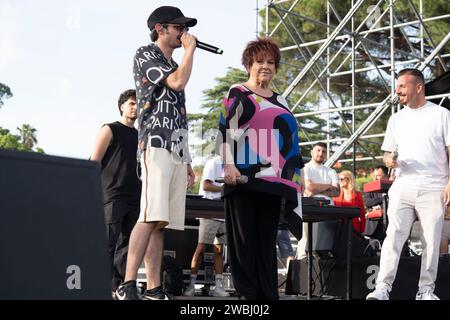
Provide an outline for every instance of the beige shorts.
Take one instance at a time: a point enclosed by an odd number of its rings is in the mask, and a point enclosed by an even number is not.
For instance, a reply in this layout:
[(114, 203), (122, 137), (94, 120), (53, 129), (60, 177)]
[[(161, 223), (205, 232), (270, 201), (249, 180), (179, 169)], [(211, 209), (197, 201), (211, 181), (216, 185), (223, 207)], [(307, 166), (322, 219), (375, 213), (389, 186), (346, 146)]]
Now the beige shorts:
[(211, 244), (226, 244), (225, 226), (225, 221), (220, 221), (209, 219), (200, 218), (199, 228), (198, 243)]
[(162, 228), (166, 227), (171, 229), (184, 230), (185, 216), (186, 189), (187, 185), (187, 169), (186, 164), (182, 163), (179, 157), (175, 154), (165, 149), (161, 148), (148, 147), (141, 157), (142, 183), (141, 202), (139, 222), (159, 222), (158, 227)]

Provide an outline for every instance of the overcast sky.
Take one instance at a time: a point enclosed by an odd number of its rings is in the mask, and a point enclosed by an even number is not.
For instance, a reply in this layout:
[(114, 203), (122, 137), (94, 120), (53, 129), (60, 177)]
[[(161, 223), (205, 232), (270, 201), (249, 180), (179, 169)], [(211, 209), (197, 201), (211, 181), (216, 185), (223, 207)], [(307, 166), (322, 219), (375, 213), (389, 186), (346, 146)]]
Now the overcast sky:
[[(146, 26), (147, 17), (157, 6), (170, 5), (179, 7), (185, 16), (197, 18), (199, 23), (190, 31), (201, 40), (224, 49), (222, 56), (200, 50), (196, 51), (193, 72), (186, 91), (188, 112), (201, 112), (202, 91), (215, 85), (214, 78), (225, 75), (228, 66), (241, 68), (240, 57), (246, 43), (255, 38), (257, 0), (225, 0), (221, 1), (179, 0), (166, 1), (154, 0), (86, 0), (60, 1), (0, 0), (0, 82), (11, 87), (14, 97), (5, 101), (5, 105), (0, 110), (0, 126), (15, 132), (21, 124), (30, 124), (37, 129), (38, 145), (48, 154), (87, 159), (91, 152), (95, 138), (102, 124), (118, 120), (117, 98), (124, 89), (133, 88), (132, 67), (134, 53), (139, 46), (149, 44), (149, 32)], [(180, 63), (182, 49), (178, 49), (174, 59)], [(265, 1), (259, 0), (259, 5), (263, 6)]]

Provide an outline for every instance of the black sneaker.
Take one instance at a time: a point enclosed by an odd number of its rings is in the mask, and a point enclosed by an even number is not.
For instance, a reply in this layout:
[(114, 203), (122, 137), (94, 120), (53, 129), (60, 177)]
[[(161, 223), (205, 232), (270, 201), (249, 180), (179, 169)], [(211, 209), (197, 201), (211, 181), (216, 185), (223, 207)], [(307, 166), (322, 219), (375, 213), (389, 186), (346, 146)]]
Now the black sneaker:
[(116, 295), (115, 295), (117, 300), (140, 300), (140, 299), (137, 293), (136, 281), (132, 280), (121, 284), (116, 291)]
[(143, 300), (170, 300), (168, 295), (166, 294), (162, 288), (162, 286), (159, 286), (152, 289), (146, 291), (143, 297)]

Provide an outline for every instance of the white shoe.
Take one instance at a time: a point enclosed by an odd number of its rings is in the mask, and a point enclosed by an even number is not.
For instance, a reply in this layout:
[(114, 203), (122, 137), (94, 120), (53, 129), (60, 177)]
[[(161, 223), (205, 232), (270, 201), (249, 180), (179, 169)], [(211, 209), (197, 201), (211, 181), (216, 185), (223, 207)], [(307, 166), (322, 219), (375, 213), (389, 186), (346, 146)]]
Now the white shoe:
[(372, 292), (367, 295), (366, 300), (389, 300), (389, 293), (387, 289), (385, 288), (377, 288)]
[(439, 297), (436, 296), (432, 290), (428, 290), (423, 292), (418, 291), (416, 295), (416, 300), (440, 300)]
[(195, 294), (195, 284), (191, 282), (188, 287), (184, 290), (183, 294), (184, 296), (193, 297)]
[(228, 297), (229, 295), (229, 293), (220, 285), (216, 285), (214, 290), (213, 295), (216, 297)]

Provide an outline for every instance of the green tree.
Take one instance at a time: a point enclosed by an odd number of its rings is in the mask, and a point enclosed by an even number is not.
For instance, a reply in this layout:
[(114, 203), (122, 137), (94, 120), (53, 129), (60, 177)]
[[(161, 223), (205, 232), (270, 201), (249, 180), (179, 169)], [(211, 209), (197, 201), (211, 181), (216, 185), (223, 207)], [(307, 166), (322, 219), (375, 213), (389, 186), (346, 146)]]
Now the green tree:
[(31, 150), (36, 143), (37, 145), (37, 141), (36, 134), (37, 130), (30, 125), (28, 124), (23, 124), (21, 128), (17, 128), (18, 131), (20, 135), (21, 143), (27, 148)]
[(34, 148), (37, 141), (36, 134), (37, 130), (29, 125), (25, 124), (21, 128), (17, 128), (20, 134), (13, 134), (7, 129), (0, 127), (0, 149), (5, 149), (23, 151), (32, 152), (45, 153), (43, 149), (38, 147)]
[[(30, 151), (35, 152), (44, 153), (43, 149), (38, 147), (33, 149), (37, 143), (37, 139), (36, 134), (37, 130), (28, 124), (24, 124), (19, 128), (17, 128), (19, 134), (13, 134), (7, 129), (0, 127), (0, 149), (5, 149), (23, 151)], [(13, 95), (9, 87), (1, 83), (0, 84), (0, 108), (4, 104), (3, 100), (7, 98), (11, 98)]]
[(8, 130), (1, 127), (0, 128), (0, 149), (4, 149), (19, 150), (23, 147), (20, 143), (20, 137), (17, 135), (11, 134)]
[(9, 87), (1, 83), (0, 84), (0, 108), (2, 107), (4, 103), (3, 101), (4, 99), (11, 98), (13, 95)]
[(0, 127), (0, 149), (5, 149), (23, 151), (32, 151), (30, 148), (25, 145), (21, 143), (20, 139), (21, 139), (19, 135), (10, 133), (10, 131), (6, 129)]
[(232, 84), (245, 82), (248, 78), (247, 73), (240, 69), (229, 67), (225, 76), (215, 78), (216, 84), (213, 88), (204, 90), (203, 93), (203, 102), (201, 107), (207, 112), (204, 114), (195, 114), (190, 116), (190, 120), (202, 120), (202, 128), (204, 133), (209, 129), (217, 129), (219, 121), (221, 107), (223, 98), (227, 93)]
[(202, 145), (196, 145), (194, 152), (197, 157), (202, 156), (208, 156), (212, 154), (215, 146), (214, 140), (215, 136), (215, 130), (217, 130), (220, 116), (220, 112), (222, 105), (222, 101), (229, 89), (233, 84), (245, 82), (248, 78), (247, 73), (240, 69), (229, 67), (226, 74), (224, 76), (215, 78), (216, 84), (213, 88), (204, 90), (202, 107), (207, 113), (193, 114), (189, 114), (189, 121), (191, 129), (195, 135), (202, 140)]

